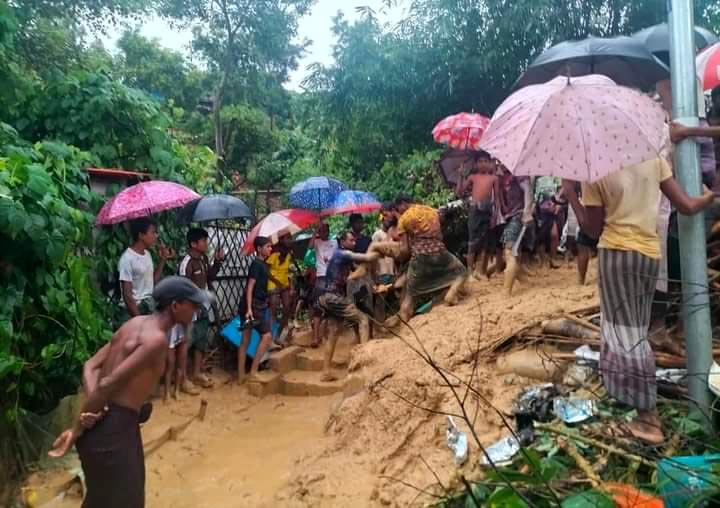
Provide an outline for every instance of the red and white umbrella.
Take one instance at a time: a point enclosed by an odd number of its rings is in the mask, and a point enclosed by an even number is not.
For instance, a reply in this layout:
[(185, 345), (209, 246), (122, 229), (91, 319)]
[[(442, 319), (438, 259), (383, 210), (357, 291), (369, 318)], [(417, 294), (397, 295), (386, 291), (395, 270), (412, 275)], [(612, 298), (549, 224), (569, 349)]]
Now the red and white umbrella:
[(187, 187), (176, 183), (164, 181), (146, 181), (129, 187), (118, 193), (103, 206), (96, 218), (96, 224), (108, 225), (148, 216), (152, 214), (167, 210), (181, 207), (192, 201), (199, 200), (201, 196)]
[(490, 123), (489, 119), (479, 114), (471, 113), (461, 113), (444, 118), (434, 128), (432, 132), (433, 137), (436, 142), (461, 150), (480, 150), (480, 141), (482, 136)]
[(296, 234), (306, 229), (320, 221), (320, 216), (317, 212), (301, 209), (288, 209), (271, 213), (264, 218), (252, 229), (243, 246), (242, 251), (243, 254), (252, 254), (254, 250), (254, 241), (258, 236), (270, 238), (272, 243), (277, 243), (281, 237), (287, 234)]
[(702, 81), (703, 90), (710, 90), (720, 85), (720, 41), (703, 50), (696, 58), (696, 64), (697, 72)]

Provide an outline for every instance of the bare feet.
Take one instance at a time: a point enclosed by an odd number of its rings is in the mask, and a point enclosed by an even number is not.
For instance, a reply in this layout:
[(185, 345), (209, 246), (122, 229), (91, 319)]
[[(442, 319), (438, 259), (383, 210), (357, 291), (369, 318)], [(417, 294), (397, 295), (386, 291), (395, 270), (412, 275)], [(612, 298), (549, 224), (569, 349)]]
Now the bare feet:
[(180, 392), (193, 396), (196, 396), (200, 393), (196, 390), (194, 388), (190, 383), (186, 381), (181, 384), (180, 388)]
[(657, 423), (644, 421), (639, 419), (637, 419), (625, 425), (629, 432), (638, 439), (652, 445), (657, 445), (661, 444), (665, 441), (665, 437), (660, 427)]
[(245, 373), (238, 373), (237, 380), (237, 385), (240, 386), (244, 384), (246, 380), (246, 376)]
[(195, 386), (199, 386), (203, 388), (211, 388), (213, 387), (213, 383), (211, 379), (210, 379), (206, 376), (207, 375), (201, 374), (197, 376), (192, 380)]
[(332, 382), (337, 380), (338, 378), (331, 372), (325, 372), (321, 377), (321, 382)]

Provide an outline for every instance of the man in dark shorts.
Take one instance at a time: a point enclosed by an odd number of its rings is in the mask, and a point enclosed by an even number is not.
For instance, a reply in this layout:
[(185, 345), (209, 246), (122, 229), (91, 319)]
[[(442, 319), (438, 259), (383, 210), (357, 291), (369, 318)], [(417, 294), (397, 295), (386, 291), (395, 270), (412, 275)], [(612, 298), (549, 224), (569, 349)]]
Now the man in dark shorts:
[(360, 343), (364, 344), (369, 340), (370, 324), (369, 316), (360, 310), (353, 300), (347, 296), (347, 281), (355, 263), (369, 263), (376, 262), (380, 257), (380, 253), (364, 254), (354, 252), (356, 245), (354, 236), (352, 232), (346, 231), (339, 236), (339, 248), (334, 253), (328, 265), (324, 289), (318, 300), (319, 306), (327, 317), (335, 321), (337, 326), (335, 332), (329, 335), (325, 352), (322, 380), (330, 382), (336, 379), (331, 370), (332, 358), (340, 333), (340, 327), (344, 322), (359, 326)]
[(250, 374), (251, 380), (257, 376), (261, 359), (272, 343), (271, 325), (269, 313), (269, 294), (268, 289), (269, 269), (265, 261), (272, 252), (272, 242), (266, 237), (255, 237), (254, 244), (257, 256), (253, 261), (249, 269), (248, 280), (243, 306), (245, 321), (254, 323), (252, 327), (245, 326), (243, 330), (243, 339), (238, 349), (238, 383), (242, 384), (245, 379), (245, 367), (247, 352), (253, 328), (260, 334), (261, 339), (252, 362)]
[(181, 277), (169, 277), (157, 283), (152, 295), (157, 305), (153, 315), (134, 317), (119, 328), (110, 341), (87, 362), (84, 372), (84, 381), (87, 397), (78, 420), (73, 427), (63, 432), (55, 441), (49, 457), (60, 458), (76, 443), (87, 487), (83, 508), (140, 508), (144, 506), (145, 469), (142, 440), (140, 435), (141, 409), (155, 389), (165, 370), (169, 331), (177, 324), (189, 325), (198, 307), (208, 303), (208, 295), (188, 279)]
[(563, 194), (567, 199), (576, 214), (579, 226), (576, 240), (578, 251), (577, 259), (578, 273), (578, 281), (580, 285), (585, 285), (589, 262), (592, 252), (596, 251), (599, 240), (590, 236), (583, 231), (583, 225), (586, 221), (584, 209), (579, 196), (577, 183), (569, 180), (563, 180), (562, 185)]

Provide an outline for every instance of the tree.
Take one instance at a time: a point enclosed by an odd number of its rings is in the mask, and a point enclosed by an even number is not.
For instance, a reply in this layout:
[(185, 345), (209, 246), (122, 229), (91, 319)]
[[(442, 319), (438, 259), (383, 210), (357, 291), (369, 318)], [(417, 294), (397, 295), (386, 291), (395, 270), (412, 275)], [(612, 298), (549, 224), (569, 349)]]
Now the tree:
[(297, 30), (299, 18), (306, 13), (313, 0), (162, 0), (160, 10), (165, 16), (186, 23), (202, 23), (194, 28), (194, 47), (204, 55), (210, 69), (217, 77), (213, 97), (213, 110), (215, 141), (215, 150), (218, 157), (218, 178), (222, 179), (227, 146), (223, 133), (221, 113), (227, 89), (231, 80), (239, 80), (242, 88), (249, 89), (253, 83), (268, 81), (279, 87), (286, 79), (289, 70), (295, 67), (303, 46), (293, 43)]
[(188, 111), (194, 110), (204, 95), (204, 86), (208, 84), (209, 76), (188, 63), (186, 59), (181, 53), (164, 48), (155, 40), (148, 39), (139, 34), (139, 30), (128, 30), (123, 33), (117, 44), (120, 53), (117, 57), (118, 71), (116, 72), (127, 86), (140, 89), (162, 100), (171, 99), (174, 104), (182, 107)]

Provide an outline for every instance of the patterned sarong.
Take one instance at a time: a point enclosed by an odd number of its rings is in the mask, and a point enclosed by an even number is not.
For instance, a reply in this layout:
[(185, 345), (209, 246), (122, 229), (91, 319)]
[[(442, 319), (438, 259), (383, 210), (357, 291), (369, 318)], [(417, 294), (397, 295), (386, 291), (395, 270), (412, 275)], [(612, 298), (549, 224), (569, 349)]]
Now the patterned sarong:
[(659, 266), (659, 261), (643, 255), (639, 252), (599, 249), (599, 281), (602, 317), (601, 328), (601, 357), (600, 368), (604, 385), (609, 395), (622, 402), (639, 410), (652, 410), (656, 407), (657, 394), (655, 357), (648, 339), (652, 303)]

